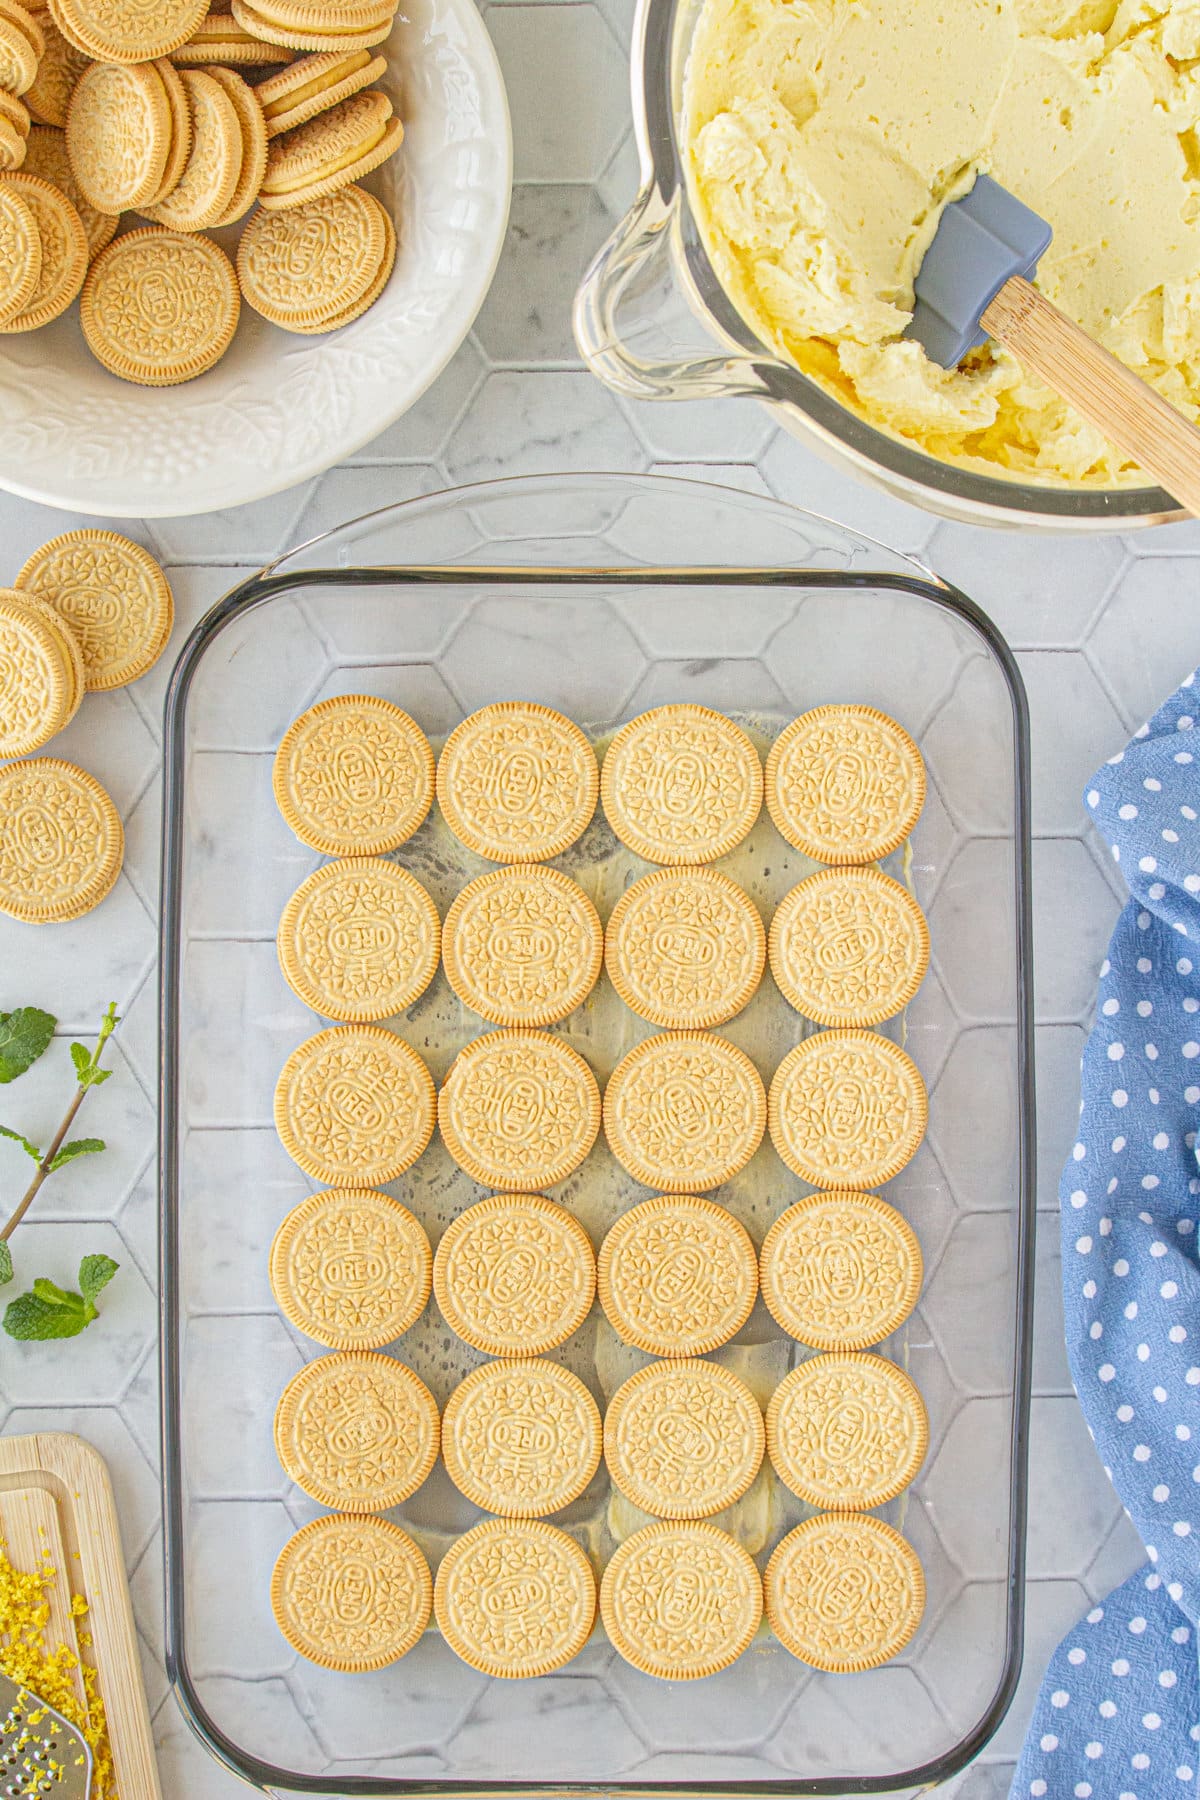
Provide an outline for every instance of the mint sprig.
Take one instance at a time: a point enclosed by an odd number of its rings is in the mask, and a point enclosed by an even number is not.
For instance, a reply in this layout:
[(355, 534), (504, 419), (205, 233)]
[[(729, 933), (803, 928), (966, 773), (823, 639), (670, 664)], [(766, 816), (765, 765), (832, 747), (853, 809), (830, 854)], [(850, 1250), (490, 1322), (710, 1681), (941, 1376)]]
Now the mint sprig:
[[(67, 1140), (67, 1134), (88, 1090), (108, 1080), (113, 1070), (100, 1066), (103, 1052), (120, 1019), (112, 1002), (101, 1020), (95, 1046), (72, 1041), (70, 1054), (75, 1075), (75, 1092), (58, 1129), (45, 1151), (12, 1127), (0, 1125), (0, 1137), (18, 1144), (38, 1166), (29, 1187), (0, 1232), (0, 1287), (14, 1280), (14, 1266), (9, 1241), (46, 1178), (81, 1157), (96, 1154), (106, 1149), (103, 1139), (88, 1137)], [(104, 1254), (85, 1255), (79, 1266), (79, 1291), (65, 1289), (44, 1276), (35, 1280), (32, 1288), (7, 1304), (2, 1326), (10, 1337), (21, 1340), (41, 1340), (76, 1336), (98, 1317), (96, 1298), (117, 1271), (118, 1263)], [(0, 1014), (0, 1085), (18, 1078), (44, 1053), (52, 1039), (57, 1022), (52, 1015), (34, 1007)]]

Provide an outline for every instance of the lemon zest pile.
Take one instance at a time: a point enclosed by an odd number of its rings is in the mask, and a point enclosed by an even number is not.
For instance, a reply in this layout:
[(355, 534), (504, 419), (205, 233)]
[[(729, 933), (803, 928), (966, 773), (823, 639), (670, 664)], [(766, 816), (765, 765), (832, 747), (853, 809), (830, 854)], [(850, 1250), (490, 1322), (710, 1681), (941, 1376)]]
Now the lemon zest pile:
[[(0, 1670), (62, 1714), (79, 1730), (94, 1754), (92, 1800), (117, 1800), (113, 1762), (108, 1738), (104, 1706), (99, 1693), (96, 1671), (64, 1644), (50, 1650), (45, 1635), (50, 1613), (47, 1591), (53, 1588), (57, 1573), (47, 1560), (37, 1572), (27, 1573), (15, 1569), (0, 1548)], [(89, 1611), (84, 1595), (74, 1594), (71, 1601), (71, 1616), (82, 1621)], [(79, 1669), (87, 1702), (82, 1707), (76, 1696), (74, 1672)], [(90, 1635), (80, 1632), (79, 1644), (90, 1648)]]

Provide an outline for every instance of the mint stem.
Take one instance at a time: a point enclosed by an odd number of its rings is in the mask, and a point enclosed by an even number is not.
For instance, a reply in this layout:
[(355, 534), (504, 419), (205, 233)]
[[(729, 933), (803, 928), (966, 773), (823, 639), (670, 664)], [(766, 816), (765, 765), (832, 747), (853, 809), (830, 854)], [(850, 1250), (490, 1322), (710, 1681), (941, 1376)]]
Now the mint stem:
[[(58, 1129), (46, 1150), (23, 1197), (0, 1232), (0, 1242), (7, 1241), (23, 1219), (51, 1169), (54, 1159), (64, 1142), (88, 1090), (88, 1084), (81, 1080), (77, 1085), (76, 1090)], [(116, 1024), (115, 1006), (110, 1005), (101, 1025), (91, 1063), (92, 1070), (99, 1066), (100, 1056)]]

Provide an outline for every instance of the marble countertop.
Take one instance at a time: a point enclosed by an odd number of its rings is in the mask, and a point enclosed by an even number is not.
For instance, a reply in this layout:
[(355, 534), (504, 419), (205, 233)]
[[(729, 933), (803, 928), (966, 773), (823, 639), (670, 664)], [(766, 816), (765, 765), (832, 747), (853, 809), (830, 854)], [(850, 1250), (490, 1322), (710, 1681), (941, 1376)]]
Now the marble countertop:
[[(962, 1800), (1004, 1796), (1040, 1673), (1051, 1647), (1093, 1600), (1141, 1563), (1141, 1548), (1103, 1473), (1074, 1399), (1062, 1344), (1056, 1188), (1077, 1105), (1077, 1069), (1099, 963), (1123, 890), (1081, 812), (1083, 782), (1200, 658), (1200, 628), (1191, 609), (1200, 572), (1200, 526), (1174, 526), (1127, 537), (1040, 539), (944, 524), (832, 472), (783, 434), (754, 402), (630, 407), (580, 369), (570, 335), (570, 301), (582, 267), (631, 197), (637, 176), (626, 102), (630, 0), (533, 4), (494, 0), (484, 11), (508, 80), (514, 123), (516, 184), (505, 256), (471, 338), (420, 404), (358, 457), (304, 487), (237, 511), (128, 527), (166, 563), (178, 602), (177, 641), (217, 597), (278, 551), (350, 516), (439, 487), (505, 474), (614, 468), (692, 474), (794, 501), (920, 556), (988, 610), (1017, 651), (1032, 710), (1034, 871), (1040, 1190), (1025, 1674), (1008, 1718), (981, 1760), (947, 1791)], [(87, 1129), (112, 1143), (101, 1165), (78, 1164), (47, 1187), (20, 1236), (21, 1259), (63, 1280), (84, 1251), (108, 1251), (124, 1265), (105, 1301), (104, 1326), (67, 1345), (0, 1347), (0, 1423), (5, 1431), (79, 1430), (107, 1455), (116, 1485), (165, 1793), (173, 1800), (224, 1800), (247, 1791), (196, 1745), (168, 1693), (162, 1665), (155, 1284), (156, 904), (164, 663), (136, 687), (91, 698), (54, 750), (91, 768), (117, 799), (127, 826), (127, 864), (104, 908), (73, 927), (36, 930), (0, 920), (0, 1007), (35, 1002), (56, 1012), (64, 1035), (89, 1032), (110, 996), (125, 1016), (111, 1055), (116, 1077), (88, 1100)], [(3, 568), (13, 571), (48, 536), (85, 521), (0, 494)], [(11, 1095), (26, 1131), (48, 1130), (56, 1123), (63, 1073), (52, 1054)]]

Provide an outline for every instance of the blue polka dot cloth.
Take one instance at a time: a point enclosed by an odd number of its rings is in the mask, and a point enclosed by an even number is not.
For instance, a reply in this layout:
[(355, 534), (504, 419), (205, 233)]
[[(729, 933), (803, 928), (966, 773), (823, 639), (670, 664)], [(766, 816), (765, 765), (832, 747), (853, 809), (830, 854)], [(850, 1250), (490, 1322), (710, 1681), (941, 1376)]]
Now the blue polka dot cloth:
[(1200, 1616), (1200, 1265), (1197, 1250), (1200, 1179), (1195, 1137), (1200, 1116), (1200, 683), (1195, 672), (1102, 770), (1085, 793), (1086, 806), (1126, 880), (1130, 892), (1101, 967), (1095, 1024), (1083, 1055), (1080, 1127), (1060, 1187), (1066, 1340), (1076, 1390), (1106, 1470), (1146, 1546), (1147, 1565), (1095, 1607), (1063, 1641), (1051, 1660), (1011, 1790), (1013, 1800), (1164, 1800), (1197, 1794), (1200, 1763), (1200, 1677), (1197, 1664), (1197, 1621)]

